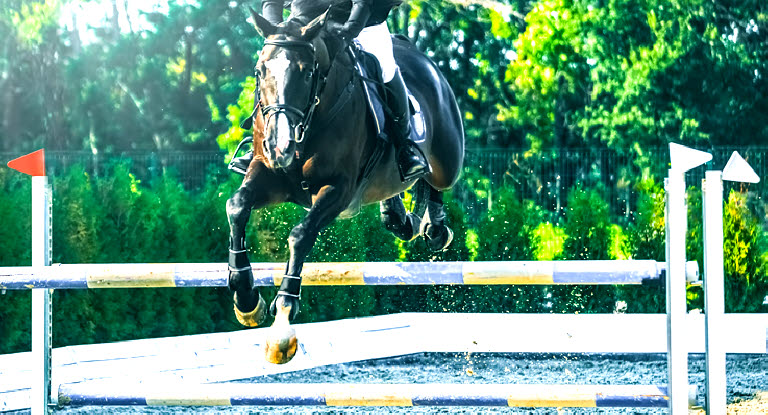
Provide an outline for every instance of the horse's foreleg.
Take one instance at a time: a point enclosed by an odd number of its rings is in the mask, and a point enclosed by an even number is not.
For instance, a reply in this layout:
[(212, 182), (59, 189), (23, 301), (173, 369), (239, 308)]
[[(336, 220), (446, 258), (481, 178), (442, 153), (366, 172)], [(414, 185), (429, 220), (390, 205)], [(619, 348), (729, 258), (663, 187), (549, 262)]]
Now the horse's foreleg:
[(266, 315), (266, 305), (257, 288), (253, 286), (253, 275), (250, 262), (247, 256), (245, 244), (245, 228), (248, 222), (252, 209), (259, 199), (254, 191), (243, 185), (227, 202), (226, 208), (230, 227), (229, 261), (229, 287), (234, 293), (234, 310), (239, 323), (249, 327), (255, 327), (262, 323)]
[(270, 309), (275, 318), (273, 333), (268, 337), (266, 355), (267, 360), (273, 363), (285, 363), (291, 360), (295, 354), (297, 343), (295, 332), (290, 326), (290, 321), (294, 319), (299, 310), (300, 304), (301, 273), (305, 259), (313, 247), (320, 232), (334, 220), (348, 204), (346, 186), (332, 185), (325, 185), (318, 193), (310, 210), (303, 220), (291, 231), (288, 240), (290, 248), (290, 258), (288, 262), (286, 272), (277, 295), (271, 305)]

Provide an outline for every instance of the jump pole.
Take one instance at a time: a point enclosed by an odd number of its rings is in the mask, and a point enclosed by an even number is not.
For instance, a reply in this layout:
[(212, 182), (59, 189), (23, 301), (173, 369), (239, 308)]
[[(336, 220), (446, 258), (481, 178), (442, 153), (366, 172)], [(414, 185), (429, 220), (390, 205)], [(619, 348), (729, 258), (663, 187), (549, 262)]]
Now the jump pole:
[(704, 239), (704, 256), (705, 332), (706, 370), (706, 413), (711, 414), (726, 414), (726, 355), (723, 336), (724, 330), (724, 263), (723, 206), (723, 180), (750, 183), (758, 183), (760, 179), (751, 167), (738, 153), (734, 152), (723, 171), (707, 171), (702, 183), (703, 195)]
[[(599, 285), (603, 284), (624, 285), (660, 284), (666, 274), (667, 264), (649, 260), (607, 260), (603, 261), (524, 261), (438, 262), (307, 263), (303, 272), (303, 286), (334, 285)], [(186, 287), (227, 287), (229, 271), (226, 263), (159, 263), (155, 264), (56, 264), (49, 267), (0, 267), (0, 289), (26, 290), (33, 288), (77, 289)], [(253, 263), (254, 286), (280, 286), (284, 273), (284, 263)], [(692, 261), (684, 264), (687, 282), (699, 282), (698, 263)]]
[[(33, 415), (49, 414), (51, 384), (52, 306), (51, 302), (52, 290), (45, 288), (32, 289), (32, 298), (31, 311), (32, 323), (31, 334), (33, 365), (33, 373), (31, 389), (31, 410)], [(42, 149), (8, 162), (8, 167), (32, 176), (31, 196), (32, 248), (32, 267), (49, 267), (51, 263), (51, 191), (45, 171), (44, 151)]]
[[(130, 387), (110, 384), (89, 385), (77, 384), (61, 385), (58, 402), (63, 405), (82, 406), (88, 405), (211, 406), (374, 406), (491, 406), (514, 407), (589, 407), (598, 408), (621, 407), (666, 407), (668, 398), (665, 387), (639, 385), (578, 385), (524, 384), (366, 384), (260, 383), (256, 384), (227, 383), (223, 384), (186, 384), (170, 387), (166, 385), (142, 385)], [(688, 397), (693, 405), (696, 401), (696, 385), (690, 387)]]

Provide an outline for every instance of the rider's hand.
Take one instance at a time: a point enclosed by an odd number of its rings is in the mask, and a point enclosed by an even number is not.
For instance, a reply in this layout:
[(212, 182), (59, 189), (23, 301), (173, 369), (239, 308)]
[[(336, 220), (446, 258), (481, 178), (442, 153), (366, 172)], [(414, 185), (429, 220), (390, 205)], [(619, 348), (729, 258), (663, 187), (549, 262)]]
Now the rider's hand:
[(328, 31), (332, 34), (338, 36), (348, 42), (353, 39), (350, 36), (350, 32), (348, 24), (343, 24), (334, 22), (332, 23), (328, 23)]
[(351, 41), (359, 34), (360, 30), (357, 24), (351, 22), (347, 22), (343, 24), (335, 23), (329, 23), (328, 28), (329, 32), (342, 38), (346, 41)]
[(340, 29), (338, 34), (343, 38), (348, 41), (352, 40), (356, 35), (359, 30), (356, 31), (354, 25), (350, 23), (352, 22), (346, 22)]

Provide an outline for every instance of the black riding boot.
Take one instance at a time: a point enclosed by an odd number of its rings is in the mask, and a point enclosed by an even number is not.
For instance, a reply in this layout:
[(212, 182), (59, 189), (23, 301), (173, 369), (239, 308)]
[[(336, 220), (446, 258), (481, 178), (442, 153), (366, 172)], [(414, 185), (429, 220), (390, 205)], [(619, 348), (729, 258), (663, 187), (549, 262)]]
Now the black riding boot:
[(389, 107), (393, 114), (393, 119), (395, 126), (395, 136), (393, 141), (396, 149), (396, 160), (400, 173), (401, 181), (406, 182), (430, 172), (430, 168), (423, 153), (418, 147), (410, 138), (410, 112), (408, 96), (403, 78), (398, 67), (393, 79), (385, 85), (388, 95), (387, 99)]

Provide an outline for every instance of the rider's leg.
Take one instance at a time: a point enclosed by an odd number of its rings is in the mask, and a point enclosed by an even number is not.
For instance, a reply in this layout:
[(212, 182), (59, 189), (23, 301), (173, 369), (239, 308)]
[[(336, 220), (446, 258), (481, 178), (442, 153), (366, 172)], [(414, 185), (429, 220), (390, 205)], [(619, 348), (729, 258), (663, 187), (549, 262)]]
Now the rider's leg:
[(364, 50), (374, 55), (380, 63), (382, 71), (382, 76), (387, 92), (387, 102), (394, 118), (395, 124), (395, 136), (393, 140), (396, 150), (396, 157), (402, 181), (408, 181), (430, 171), (425, 157), (418, 147), (410, 139), (410, 109), (405, 84), (394, 59), (392, 42), (389, 30), (385, 22), (380, 24), (365, 28), (356, 39)]
[(402, 77), (399, 68), (396, 68), (394, 77), (385, 85), (387, 92), (387, 99), (389, 107), (393, 114), (393, 119), (395, 127), (395, 139), (393, 140), (396, 148), (396, 158), (400, 172), (401, 180), (404, 182), (409, 181), (430, 171), (428, 164), (422, 152), (410, 138), (411, 131), (410, 122), (410, 111), (407, 91)]

